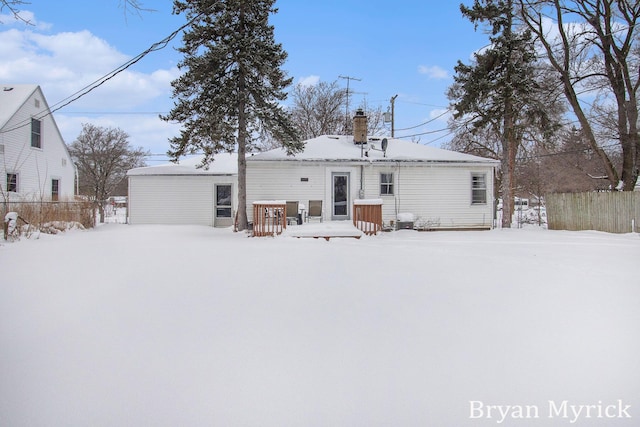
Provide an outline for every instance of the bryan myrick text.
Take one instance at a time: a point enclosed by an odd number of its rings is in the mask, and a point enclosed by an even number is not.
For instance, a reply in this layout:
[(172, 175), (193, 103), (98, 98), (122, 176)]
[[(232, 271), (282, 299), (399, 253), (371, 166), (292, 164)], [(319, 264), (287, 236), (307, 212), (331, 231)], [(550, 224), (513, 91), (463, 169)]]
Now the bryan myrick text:
[(614, 402), (606, 403), (600, 401), (596, 404), (571, 404), (566, 399), (560, 402), (549, 401), (545, 411), (541, 411), (538, 405), (486, 405), (481, 401), (469, 401), (469, 419), (494, 419), (498, 425), (507, 420), (549, 418), (567, 419), (571, 424), (583, 419), (613, 419), (632, 418), (630, 411), (631, 405), (625, 405), (621, 399)]

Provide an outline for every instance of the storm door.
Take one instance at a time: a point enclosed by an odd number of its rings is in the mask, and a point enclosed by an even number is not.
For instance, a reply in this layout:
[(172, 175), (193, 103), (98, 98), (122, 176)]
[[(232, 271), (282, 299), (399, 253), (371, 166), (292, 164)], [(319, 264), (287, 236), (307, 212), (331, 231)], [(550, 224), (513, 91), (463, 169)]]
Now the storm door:
[(232, 186), (229, 184), (215, 184), (215, 204), (214, 209), (215, 215), (214, 222), (214, 226), (229, 226), (233, 224), (232, 219)]
[(345, 220), (349, 219), (349, 172), (334, 172), (332, 175), (332, 220)]

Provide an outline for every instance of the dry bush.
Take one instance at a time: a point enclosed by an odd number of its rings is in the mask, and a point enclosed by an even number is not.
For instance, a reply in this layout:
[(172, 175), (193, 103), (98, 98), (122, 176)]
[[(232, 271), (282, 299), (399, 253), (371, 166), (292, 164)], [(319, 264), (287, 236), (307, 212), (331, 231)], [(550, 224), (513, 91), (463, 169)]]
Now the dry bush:
[(49, 232), (52, 230), (62, 230), (76, 228), (91, 228), (95, 226), (94, 205), (87, 201), (77, 200), (75, 201), (62, 201), (52, 202), (48, 201), (20, 202), (6, 202), (2, 203), (2, 219), (9, 212), (17, 212), (20, 218), (19, 223), (26, 223), (21, 225), (21, 230), (26, 234), (36, 231)]

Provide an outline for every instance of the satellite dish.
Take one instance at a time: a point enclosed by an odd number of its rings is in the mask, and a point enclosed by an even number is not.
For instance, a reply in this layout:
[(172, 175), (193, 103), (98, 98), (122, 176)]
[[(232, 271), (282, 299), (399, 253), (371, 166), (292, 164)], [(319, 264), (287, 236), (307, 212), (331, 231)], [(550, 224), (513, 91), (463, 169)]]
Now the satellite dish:
[(382, 150), (386, 152), (387, 146), (388, 146), (388, 142), (387, 138), (383, 138), (381, 143), (382, 145)]

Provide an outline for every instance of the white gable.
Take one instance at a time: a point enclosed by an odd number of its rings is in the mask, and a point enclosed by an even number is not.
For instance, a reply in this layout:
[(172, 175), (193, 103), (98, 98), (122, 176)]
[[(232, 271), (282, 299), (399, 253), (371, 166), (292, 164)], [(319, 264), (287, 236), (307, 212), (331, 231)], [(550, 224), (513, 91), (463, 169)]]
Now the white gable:
[(0, 129), (4, 127), (5, 125), (36, 90), (38, 86), (31, 84), (21, 84), (17, 85), (11, 84), (6, 84), (4, 85), (0, 85)]
[[(11, 200), (47, 199), (55, 196), (61, 200), (73, 198), (75, 186), (75, 167), (42, 91), (37, 84), (0, 84), (0, 177), (0, 185)], [(5, 173), (14, 175), (15, 189), (9, 191), (4, 179)], [(38, 123), (36, 144), (32, 145), (34, 121)]]

